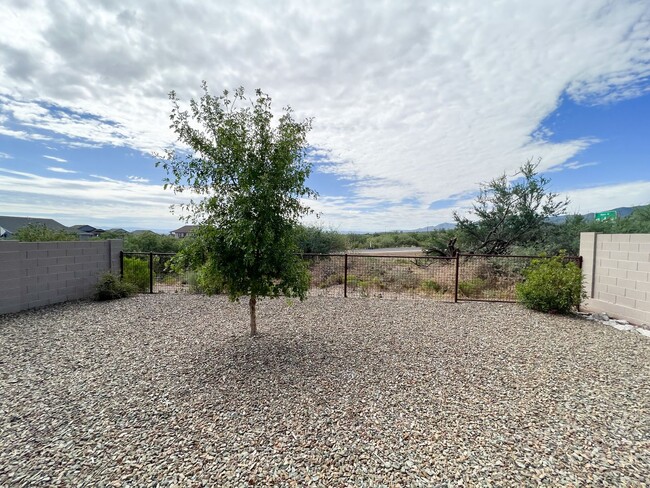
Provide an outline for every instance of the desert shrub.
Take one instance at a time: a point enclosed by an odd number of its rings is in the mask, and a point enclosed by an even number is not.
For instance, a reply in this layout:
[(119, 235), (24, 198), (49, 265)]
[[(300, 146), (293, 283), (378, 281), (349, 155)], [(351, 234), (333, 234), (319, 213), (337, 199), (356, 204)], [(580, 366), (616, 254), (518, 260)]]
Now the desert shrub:
[(295, 238), (301, 253), (311, 253), (326, 254), (345, 251), (348, 245), (344, 235), (332, 230), (326, 230), (320, 227), (308, 226), (298, 226), (295, 231)]
[(208, 295), (220, 294), (224, 291), (223, 279), (213, 263), (208, 261), (197, 269), (193, 278), (194, 283), (190, 283), (190, 287), (191, 291)]
[(17, 230), (13, 237), (15, 239), (24, 242), (39, 242), (62, 241), (70, 241), (79, 240), (76, 234), (66, 229), (54, 230), (47, 228), (44, 224), (36, 223), (32, 223)]
[(321, 289), (322, 288), (326, 288), (331, 286), (340, 285), (344, 283), (344, 275), (340, 274), (334, 274), (327, 276), (320, 284)]
[(423, 291), (433, 293), (448, 293), (449, 289), (446, 284), (441, 284), (434, 280), (425, 280), (421, 282), (421, 287)]
[(580, 304), (581, 300), (585, 295), (583, 289), (583, 278), (581, 269), (573, 262), (567, 261), (562, 254), (552, 258), (533, 260), (530, 265), (524, 272), (525, 281), (516, 285), (517, 299), (528, 308), (544, 312), (567, 313)]
[(347, 278), (347, 282), (348, 286), (353, 287), (359, 286), (359, 284), (364, 280), (362, 280), (355, 275), (353, 274), (348, 274)]
[(191, 292), (196, 292), (197, 278), (197, 274), (195, 270), (189, 270), (181, 274), (182, 278), (181, 279), (181, 284), (189, 286)]
[(114, 275), (110, 273), (105, 273), (100, 279), (97, 285), (94, 298), (99, 301), (111, 300), (116, 299), (129, 297), (136, 293), (136, 289), (132, 284), (124, 282)]
[(178, 252), (183, 242), (183, 239), (178, 239), (170, 236), (162, 235), (149, 231), (135, 234), (127, 234), (124, 239), (123, 247), (125, 252), (168, 252), (173, 253)]
[(464, 296), (469, 297), (474, 297), (481, 294), (487, 287), (488, 283), (485, 279), (481, 278), (474, 278), (469, 280), (464, 281), (460, 281), (458, 285), (459, 290)]
[(407, 270), (404, 272), (395, 273), (393, 281), (396, 286), (401, 289), (408, 290), (415, 289), (420, 286), (420, 278), (414, 273), (409, 270)]
[(123, 268), (123, 282), (132, 284), (139, 292), (144, 292), (148, 290), (150, 281), (149, 272), (149, 265), (147, 261), (134, 257), (124, 257)]

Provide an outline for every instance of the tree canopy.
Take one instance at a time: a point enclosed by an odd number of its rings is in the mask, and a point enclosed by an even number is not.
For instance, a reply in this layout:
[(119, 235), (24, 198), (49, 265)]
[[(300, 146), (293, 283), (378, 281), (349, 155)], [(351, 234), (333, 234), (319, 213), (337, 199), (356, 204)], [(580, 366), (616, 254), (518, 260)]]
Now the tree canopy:
[(175, 92), (169, 93), (173, 106), (170, 117), (171, 125), (181, 143), (190, 149), (167, 150), (158, 163), (166, 171), (165, 186), (173, 188), (175, 192), (191, 192), (193, 200), (180, 206), (187, 220), (199, 226), (181, 251), (181, 259), (188, 264), (210, 266), (232, 300), (249, 295), (251, 336), (256, 334), (256, 302), (258, 297), (276, 297), (281, 295), (304, 298), (309, 287), (309, 277), (305, 265), (297, 255), (295, 228), (301, 216), (311, 212), (302, 200), (317, 194), (305, 185), (312, 166), (306, 159), (307, 135), (311, 127), (311, 118), (296, 122), (292, 109), (286, 106), (274, 125), (270, 96), (257, 89), (254, 97), (247, 97), (243, 88), (217, 96), (211, 95), (203, 81), (203, 94), (199, 100), (191, 99), (189, 110), (182, 110)]
[(458, 237), (464, 251), (489, 254), (505, 254), (514, 246), (525, 246), (540, 238), (544, 224), (549, 217), (562, 214), (568, 206), (568, 201), (559, 199), (557, 194), (549, 191), (547, 187), (550, 181), (537, 173), (538, 164), (529, 160), (521, 166), (516, 179), (512, 181), (504, 174), (486, 184), (482, 184), (477, 198), (470, 213), (472, 218), (454, 213), (454, 219), (457, 225), (455, 232)]
[(78, 240), (78, 237), (75, 233), (65, 229), (57, 230), (48, 229), (44, 224), (38, 223), (32, 223), (20, 228), (14, 233), (13, 238), (19, 241), (28, 242), (68, 241)]

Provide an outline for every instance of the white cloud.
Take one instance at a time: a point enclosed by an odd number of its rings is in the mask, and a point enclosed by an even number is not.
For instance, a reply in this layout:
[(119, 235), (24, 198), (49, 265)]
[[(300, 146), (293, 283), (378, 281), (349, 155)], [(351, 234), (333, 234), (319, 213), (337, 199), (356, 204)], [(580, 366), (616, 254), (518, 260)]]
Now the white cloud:
[(4, 152), (0, 152), (0, 159), (11, 159), (14, 158), (10, 155)]
[(3, 33), (0, 67), (0, 134), (24, 139), (67, 140), (67, 144), (125, 146), (148, 152), (160, 149), (176, 141), (169, 129), (167, 92), (174, 88), (183, 100), (199, 94), (199, 81), (206, 78), (215, 92), (243, 84), (250, 90), (260, 86), (273, 97), (276, 108), (290, 103), (301, 116), (316, 116), (310, 141), (328, 161), (321, 169), (358, 182), (353, 198), (338, 205), (366, 200), (375, 202), (374, 210), (331, 206), (332, 200), (324, 200), (323, 217), (356, 228), (382, 227), (381, 216), (403, 211), (400, 227), (418, 227), (431, 222), (429, 203), (476, 189), (477, 184), (504, 172), (511, 174), (529, 157), (543, 157), (542, 171), (554, 168), (578, 169), (564, 164), (596, 141), (588, 138), (549, 143), (550, 133), (538, 127), (565, 92), (581, 103), (607, 102), (638, 95), (648, 88), (638, 81), (650, 75), (650, 53), (647, 42), (650, 14), (647, 2), (594, 0), (556, 0), (487, 2), (472, 0), (448, 2), (303, 2), (191, 2), (158, 4), (152, 0), (139, 2), (49, 2), (42, 0), (18, 7), (8, 1), (0, 5), (0, 28)]
[(142, 177), (131, 175), (126, 177), (128, 178), (129, 182), (130, 181), (142, 183), (148, 183), (149, 181), (150, 180)]
[(62, 163), (66, 163), (68, 161), (65, 159), (53, 156), (45, 155), (43, 155), (43, 157), (54, 161)]
[(10, 215), (54, 216), (64, 220), (68, 218), (75, 221), (90, 221), (110, 227), (119, 226), (123, 227), (176, 228), (179, 219), (169, 211), (170, 205), (184, 202), (190, 197), (182, 198), (169, 191), (163, 190), (161, 186), (103, 178), (95, 175), (96, 180), (76, 179), (68, 179), (42, 176), (27, 172), (0, 168), (0, 199), (3, 203), (3, 212)]
[(598, 162), (587, 162), (573, 161), (569, 161), (549, 169), (547, 172), (557, 172), (565, 170), (575, 170), (588, 167), (595, 166), (599, 164)]
[(650, 181), (633, 181), (633, 182), (605, 185), (576, 189), (563, 192), (563, 196), (569, 197), (571, 203), (568, 212), (581, 214), (602, 211), (620, 207), (624, 207), (644, 205), (650, 204)]
[(78, 172), (71, 170), (65, 168), (57, 167), (47, 167), (47, 171), (48, 170), (52, 172), (62, 173), (73, 174)]

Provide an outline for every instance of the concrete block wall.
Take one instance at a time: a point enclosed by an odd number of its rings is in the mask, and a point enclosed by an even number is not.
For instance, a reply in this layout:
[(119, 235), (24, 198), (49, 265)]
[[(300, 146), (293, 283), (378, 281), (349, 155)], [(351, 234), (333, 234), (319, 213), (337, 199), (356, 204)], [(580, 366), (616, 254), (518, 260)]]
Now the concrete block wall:
[(650, 234), (615, 234), (581, 233), (580, 246), (580, 254), (583, 258), (583, 271), (585, 278), (585, 288), (588, 298), (582, 305), (587, 311), (604, 312), (616, 318), (625, 319), (636, 324), (650, 324)]
[(13, 241), (0, 241), (0, 314), (16, 312), (23, 310), (92, 296), (99, 277), (104, 273), (109, 271), (119, 273), (122, 240), (116, 239), (103, 241), (73, 241), (29, 243)]

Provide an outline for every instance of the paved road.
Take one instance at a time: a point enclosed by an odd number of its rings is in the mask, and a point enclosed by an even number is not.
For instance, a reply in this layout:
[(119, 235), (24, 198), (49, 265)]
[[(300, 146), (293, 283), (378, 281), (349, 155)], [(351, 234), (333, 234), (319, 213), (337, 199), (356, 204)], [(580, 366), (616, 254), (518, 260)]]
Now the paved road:
[(348, 251), (349, 253), (362, 254), (399, 254), (420, 255), (422, 248), (418, 247), (399, 247), (397, 248), (386, 248), (364, 249), (356, 249)]

